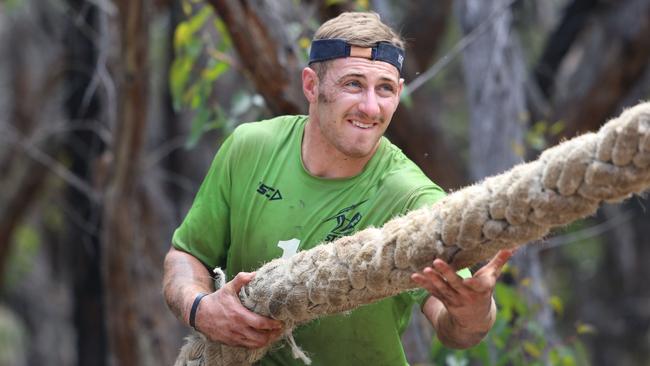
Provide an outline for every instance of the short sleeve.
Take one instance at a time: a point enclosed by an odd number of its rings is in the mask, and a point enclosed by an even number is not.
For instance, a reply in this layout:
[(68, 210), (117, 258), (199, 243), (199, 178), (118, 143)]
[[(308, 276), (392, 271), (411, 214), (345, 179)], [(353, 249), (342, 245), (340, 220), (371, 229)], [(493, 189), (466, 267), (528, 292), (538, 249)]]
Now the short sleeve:
[(427, 205), (431, 205), (446, 196), (446, 193), (438, 186), (432, 183), (431, 185), (427, 186), (421, 187), (414, 191), (409, 197), (406, 203), (405, 207), (405, 211), (409, 211), (417, 209), (423, 207)]
[(231, 157), (234, 137), (232, 135), (226, 139), (217, 153), (201, 185), (192, 205), (180, 226), (175, 231), (172, 238), (172, 244), (175, 248), (191, 254), (197, 258), (209, 268), (220, 267), (225, 267), (227, 254), (230, 241), (230, 224), (229, 220), (231, 179)]

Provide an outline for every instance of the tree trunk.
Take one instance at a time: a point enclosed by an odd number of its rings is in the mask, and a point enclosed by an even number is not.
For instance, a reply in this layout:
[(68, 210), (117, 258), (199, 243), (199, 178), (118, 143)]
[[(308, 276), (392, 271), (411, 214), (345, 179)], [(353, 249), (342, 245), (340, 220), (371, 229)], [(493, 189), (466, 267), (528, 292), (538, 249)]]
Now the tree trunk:
[(647, 208), (648, 200), (643, 201), (638, 197), (618, 206), (606, 205), (599, 213), (597, 220), (605, 222), (615, 222), (612, 229), (606, 231), (602, 240), (590, 245), (599, 245), (602, 254), (594, 258), (586, 258), (587, 262), (595, 260), (598, 265), (590, 276), (586, 277), (584, 271), (575, 270), (575, 275), (584, 281), (576, 286), (576, 319), (594, 327), (595, 333), (585, 337), (583, 341), (591, 351), (591, 358), (594, 366), (604, 366), (614, 364), (624, 366), (632, 366), (645, 364), (650, 356), (646, 337), (650, 328), (650, 312), (648, 306), (650, 299), (650, 290), (647, 285), (650, 272), (647, 264), (650, 259), (650, 229), (647, 224), (650, 218)]
[(137, 283), (138, 249), (143, 239), (142, 231), (138, 224), (140, 215), (138, 201), (138, 194), (141, 188), (141, 180), (138, 170), (141, 161), (147, 117), (148, 73), (147, 55), (149, 36), (150, 10), (146, 1), (115, 0), (118, 12), (119, 52), (115, 70), (115, 76), (117, 87), (117, 111), (112, 142), (113, 162), (105, 197), (103, 244), (102, 258), (104, 262), (103, 273), (106, 291), (107, 318), (111, 364), (128, 365), (139, 365), (141, 360), (138, 319), (138, 289), (133, 285)]
[[(493, 21), (493, 25), (464, 50), (463, 60), (468, 96), (471, 112), (470, 129), (470, 167), (472, 180), (477, 180), (505, 170), (523, 160), (523, 140), (527, 118), (524, 95), (525, 72), (522, 55), (514, 35), (511, 12), (507, 9)], [(465, 34), (469, 33), (483, 21), (492, 17), (494, 12), (505, 4), (505, 0), (487, 1), (466, 0), (457, 3), (462, 27)]]
[[(502, 171), (522, 161), (525, 152), (524, 139), (525, 129), (528, 124), (525, 96), (525, 68), (523, 56), (514, 30), (511, 11), (507, 9), (496, 16), (496, 11), (506, 6), (507, 0), (486, 1), (478, 0), (468, 0), (457, 3), (462, 27), (465, 34), (469, 33), (483, 21), (490, 19), (493, 24), (464, 51), (463, 63), (468, 89), (469, 103), (471, 107), (470, 140), (470, 168), (473, 180), (478, 180)], [(527, 296), (530, 304), (541, 304), (536, 317), (550, 339), (554, 338), (553, 312), (547, 302), (548, 294), (544, 284), (538, 252), (535, 248), (518, 251), (512, 261), (518, 267), (521, 279), (530, 278), (532, 285), (521, 288)]]
[(558, 25), (548, 38), (541, 56), (533, 72), (534, 78), (540, 91), (544, 97), (548, 99), (553, 91), (554, 83), (558, 68), (568, 52), (580, 34), (584, 29), (600, 1), (601, 0), (573, 0), (566, 8), (562, 18)]
[[(573, 95), (571, 99), (564, 101), (558, 106), (556, 120), (566, 120), (566, 129), (561, 135), (565, 137), (571, 137), (583, 132), (596, 129), (612, 116), (618, 112), (621, 100), (631, 91), (647, 70), (650, 58), (650, 1), (644, 0), (628, 0), (610, 4), (611, 9), (603, 15), (601, 20), (604, 36), (602, 43), (605, 47), (600, 47), (595, 51), (584, 53), (588, 55), (593, 54), (598, 58), (602, 65), (595, 70), (588, 71), (592, 74), (591, 82), (586, 91), (579, 95)], [(591, 59), (584, 62), (594, 63)], [(584, 68), (581, 63), (580, 69)]]
[[(68, 186), (66, 196), (66, 200), (75, 211), (82, 222), (68, 219), (64, 245), (67, 261), (73, 284), (73, 316), (75, 328), (77, 332), (77, 361), (79, 365), (96, 365), (101, 366), (106, 364), (106, 346), (107, 340), (104, 313), (104, 296), (101, 275), (101, 256), (100, 235), (101, 207), (99, 203), (74, 187)], [(71, 162), (70, 171), (91, 186), (93, 185), (93, 164), (105, 147), (93, 125), (99, 118), (99, 96), (91, 90), (91, 83), (97, 63), (97, 46), (95, 39), (88, 37), (86, 29), (82, 30), (78, 24), (70, 21), (67, 25), (65, 44), (67, 48), (67, 59), (66, 92), (65, 109), (70, 124), (86, 125), (88, 127), (75, 129), (68, 134), (64, 149)], [(82, 0), (69, 0), (68, 4), (74, 13), (80, 16), (87, 28), (99, 32), (97, 7)]]

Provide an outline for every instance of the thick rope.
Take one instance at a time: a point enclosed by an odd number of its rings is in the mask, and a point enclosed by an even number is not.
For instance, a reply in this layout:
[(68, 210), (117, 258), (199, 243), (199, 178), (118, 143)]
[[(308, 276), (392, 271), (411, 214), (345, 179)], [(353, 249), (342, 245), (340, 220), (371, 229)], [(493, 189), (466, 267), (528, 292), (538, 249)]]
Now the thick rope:
[[(544, 236), (553, 228), (593, 214), (602, 202), (617, 202), (650, 188), (650, 102), (631, 108), (602, 127), (598, 133), (589, 133), (564, 142), (545, 151), (538, 160), (517, 166), (509, 171), (453, 193), (431, 206), (416, 210), (388, 222), (381, 228), (367, 228), (351, 236), (301, 252), (288, 259), (276, 259), (261, 267), (253, 281), (242, 289), (240, 296), (245, 307), (255, 312), (284, 322), (289, 334), (295, 326), (324, 315), (342, 312), (417, 287), (409, 276), (430, 264), (434, 258), (441, 258), (459, 269), (491, 258), (499, 249), (516, 247)], [(262, 357), (269, 348), (253, 350), (208, 342), (202, 336), (189, 339), (175, 365), (190, 365), (189, 350), (201, 360), (200, 365), (250, 365)]]

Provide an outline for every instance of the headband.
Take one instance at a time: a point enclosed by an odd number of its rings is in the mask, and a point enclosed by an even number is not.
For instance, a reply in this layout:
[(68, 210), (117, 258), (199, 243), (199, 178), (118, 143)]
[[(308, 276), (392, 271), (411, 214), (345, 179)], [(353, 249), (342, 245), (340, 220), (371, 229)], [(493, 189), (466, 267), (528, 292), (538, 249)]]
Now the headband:
[(374, 47), (366, 48), (352, 45), (341, 39), (319, 39), (312, 41), (309, 59), (309, 63), (325, 61), (338, 58), (353, 57), (360, 57), (375, 60), (383, 61), (391, 64), (397, 68), (401, 74), (402, 66), (404, 59), (404, 50), (387, 42), (378, 42)]

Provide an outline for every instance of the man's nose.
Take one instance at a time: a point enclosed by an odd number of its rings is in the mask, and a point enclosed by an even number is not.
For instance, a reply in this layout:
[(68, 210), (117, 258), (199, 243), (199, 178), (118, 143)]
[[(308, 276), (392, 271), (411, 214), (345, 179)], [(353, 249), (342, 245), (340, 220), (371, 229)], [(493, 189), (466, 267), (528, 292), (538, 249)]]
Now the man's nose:
[(374, 90), (370, 89), (363, 95), (363, 99), (359, 105), (359, 110), (367, 115), (372, 118), (378, 117), (380, 114), (380, 108), (378, 99), (376, 94)]

